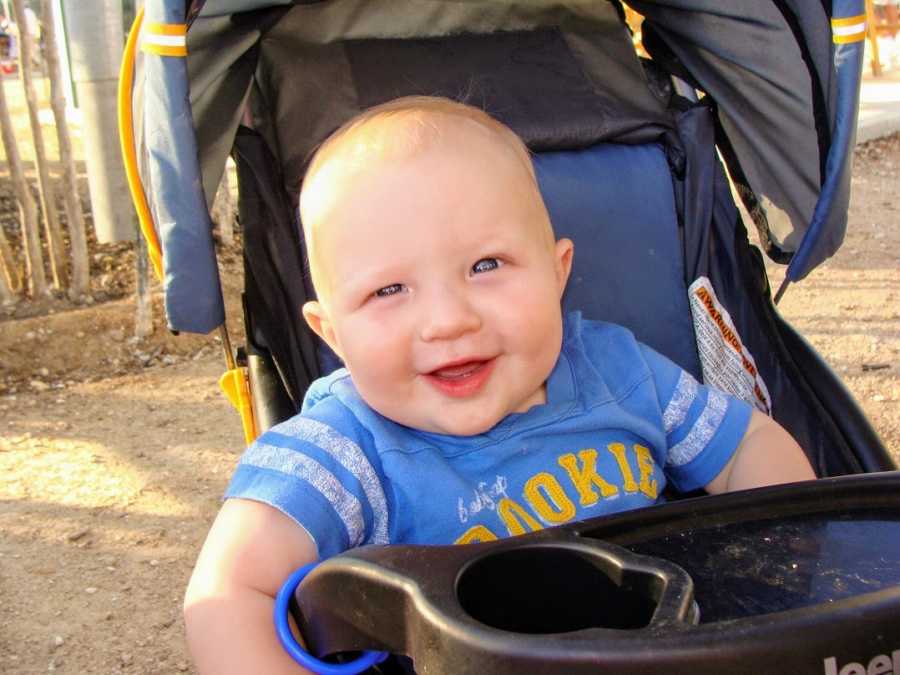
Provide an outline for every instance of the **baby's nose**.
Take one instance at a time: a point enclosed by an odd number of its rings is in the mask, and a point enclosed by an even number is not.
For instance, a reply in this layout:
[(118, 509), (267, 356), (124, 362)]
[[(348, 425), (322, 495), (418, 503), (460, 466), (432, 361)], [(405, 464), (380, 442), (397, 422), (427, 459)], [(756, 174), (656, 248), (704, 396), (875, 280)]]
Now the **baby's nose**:
[(423, 341), (446, 340), (451, 340), (459, 337), (467, 333), (479, 330), (482, 324), (481, 316), (462, 294), (447, 291), (435, 294), (423, 308), (424, 317), (422, 323), (421, 337)]

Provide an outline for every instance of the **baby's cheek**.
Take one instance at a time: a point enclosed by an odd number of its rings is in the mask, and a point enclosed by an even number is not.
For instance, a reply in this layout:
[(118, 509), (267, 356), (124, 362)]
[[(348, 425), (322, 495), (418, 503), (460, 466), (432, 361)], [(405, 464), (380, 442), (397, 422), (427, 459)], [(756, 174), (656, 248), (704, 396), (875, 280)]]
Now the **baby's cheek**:
[(408, 348), (391, 341), (388, 335), (383, 335), (372, 340), (372, 344), (364, 349), (358, 356), (350, 372), (356, 371), (355, 381), (357, 380), (367, 387), (379, 391), (389, 391), (410, 378), (410, 372)]

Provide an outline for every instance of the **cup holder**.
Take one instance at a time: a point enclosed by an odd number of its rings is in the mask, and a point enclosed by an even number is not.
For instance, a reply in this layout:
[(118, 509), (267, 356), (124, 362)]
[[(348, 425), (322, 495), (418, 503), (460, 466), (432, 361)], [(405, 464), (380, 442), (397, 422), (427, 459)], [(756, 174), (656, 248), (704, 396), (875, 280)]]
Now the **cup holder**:
[(563, 547), (543, 546), (511, 549), (490, 554), (475, 561), (464, 569), (458, 578), (456, 590), (460, 605), (474, 619), (493, 628), (525, 634), (556, 634), (594, 628), (629, 630), (644, 628), (650, 623), (664, 589), (665, 579), (648, 571), (623, 569), (619, 562), (590, 552)]

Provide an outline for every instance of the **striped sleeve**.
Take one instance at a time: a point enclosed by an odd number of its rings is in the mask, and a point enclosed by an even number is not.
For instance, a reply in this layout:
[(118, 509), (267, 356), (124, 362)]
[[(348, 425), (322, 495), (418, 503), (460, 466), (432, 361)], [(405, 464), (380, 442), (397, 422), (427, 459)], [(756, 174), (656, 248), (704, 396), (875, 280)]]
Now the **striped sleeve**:
[(686, 492), (704, 487), (720, 473), (739, 446), (750, 420), (752, 409), (748, 404), (720, 391), (701, 384), (691, 375), (664, 357), (646, 348), (645, 356), (653, 374), (659, 399), (667, 447), (665, 472), (678, 491)]
[(265, 433), (245, 451), (226, 492), (225, 498), (244, 498), (266, 503), (283, 512), (305, 529), (316, 544), (321, 559), (363, 544), (383, 544), (389, 541), (388, 506), (377, 457), (370, 457), (361, 445), (329, 424), (309, 417), (297, 416)]

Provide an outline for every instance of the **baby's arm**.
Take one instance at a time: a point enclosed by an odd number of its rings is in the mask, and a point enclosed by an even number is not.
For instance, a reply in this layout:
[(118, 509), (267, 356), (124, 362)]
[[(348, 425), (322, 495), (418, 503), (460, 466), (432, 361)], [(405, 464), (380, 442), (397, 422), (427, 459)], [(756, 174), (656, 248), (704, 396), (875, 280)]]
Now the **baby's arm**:
[(736, 451), (723, 469), (705, 488), (708, 493), (713, 494), (782, 483), (815, 479), (815, 474), (803, 451), (793, 438), (775, 421), (754, 409), (747, 429)]
[(212, 526), (201, 551), (186, 592), (184, 609), (188, 644), (198, 672), (220, 675), (231, 673), (300, 673), (304, 672), (287, 654), (278, 642), (273, 621), (274, 597), (288, 576), (299, 567), (317, 559), (316, 546), (307, 533), (292, 520), (273, 507), (246, 499), (229, 499), (224, 504)]

